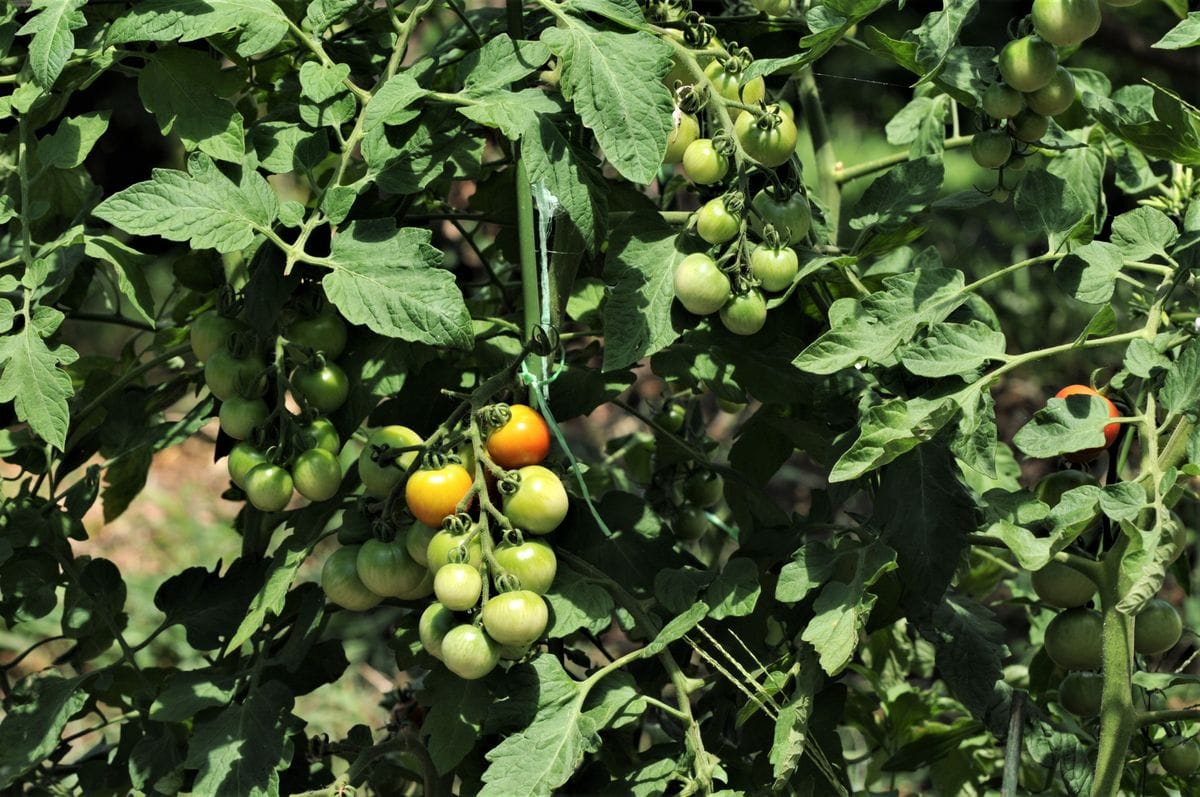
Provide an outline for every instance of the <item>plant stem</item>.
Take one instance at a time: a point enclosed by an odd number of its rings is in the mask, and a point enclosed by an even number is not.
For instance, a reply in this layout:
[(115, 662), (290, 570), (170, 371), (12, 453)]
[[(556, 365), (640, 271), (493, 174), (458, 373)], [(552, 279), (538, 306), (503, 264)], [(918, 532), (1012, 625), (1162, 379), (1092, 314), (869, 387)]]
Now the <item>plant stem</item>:
[(1138, 727), (1175, 722), (1193, 722), (1200, 721), (1200, 708), (1194, 707), (1190, 708), (1158, 710), (1139, 712), (1136, 719)]
[[(875, 173), (904, 162), (910, 160), (911, 156), (908, 151), (902, 151), (853, 166), (840, 168), (835, 171), (835, 178), (838, 183), (842, 183)], [(973, 139), (973, 134), (964, 136), (955, 136), (945, 140), (943, 149), (948, 150), (969, 146)]]
[(973, 292), (993, 281), (1000, 279), (1010, 274), (1039, 263), (1060, 259), (1062, 255), (1048, 253), (1046, 254), (1023, 260), (995, 271), (967, 285), (962, 290), (966, 293)]
[(1099, 595), (1102, 617), (1102, 650), (1103, 672), (1102, 705), (1100, 717), (1099, 748), (1091, 797), (1118, 797), (1125, 759), (1138, 722), (1132, 701), (1131, 682), (1133, 667), (1133, 619), (1116, 608), (1121, 598), (1119, 585), (1121, 561), (1129, 539), (1122, 535), (1104, 559), (1104, 577), (1099, 584)]
[(182, 344), (165, 351), (157, 357), (142, 364), (126, 372), (82, 409), (72, 416), (73, 421), (78, 422), (94, 411), (116, 392), (148, 371), (176, 357), (181, 356), (190, 350), (190, 344)]
[(799, 97), (806, 122), (810, 132), (818, 173), (818, 193), (829, 214), (830, 245), (836, 245), (840, 220), (841, 196), (837, 178), (838, 166), (831, 136), (812, 69), (806, 66), (799, 74)]

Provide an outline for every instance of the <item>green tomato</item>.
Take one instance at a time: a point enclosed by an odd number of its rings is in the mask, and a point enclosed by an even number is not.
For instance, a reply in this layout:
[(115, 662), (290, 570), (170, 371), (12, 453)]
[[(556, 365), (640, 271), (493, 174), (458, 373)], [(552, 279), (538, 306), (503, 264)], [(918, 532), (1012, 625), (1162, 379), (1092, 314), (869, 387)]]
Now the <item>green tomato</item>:
[(708, 532), (711, 527), (711, 523), (704, 509), (693, 506), (683, 506), (677, 512), (671, 527), (674, 534), (679, 540), (692, 541), (698, 539)]
[(504, 513), (514, 526), (532, 534), (540, 535), (549, 533), (558, 527), (566, 517), (569, 506), (567, 493), (559, 477), (551, 471), (541, 465), (531, 465), (520, 468), (517, 472), (521, 480), (516, 491), (505, 496), (503, 502)]
[(438, 601), (448, 608), (455, 611), (465, 611), (475, 606), (480, 599), (483, 584), (480, 572), (476, 567), (466, 563), (448, 563), (438, 569), (434, 578), (434, 592)]
[(671, 403), (666, 406), (654, 417), (657, 424), (670, 432), (677, 432), (682, 428), (686, 418), (686, 409), (683, 405), (676, 403)]
[(221, 428), (227, 435), (237, 440), (245, 440), (260, 426), (265, 422), (271, 412), (262, 398), (247, 399), (237, 395), (233, 395), (222, 403), (219, 413), (219, 420)]
[(359, 550), (358, 546), (346, 546), (337, 550), (327, 558), (321, 572), (321, 585), (328, 599), (339, 606), (355, 611), (364, 611), (377, 605), (382, 601), (382, 597), (368, 589), (359, 578), (356, 563)]
[(1054, 47), (1039, 37), (1027, 36), (1009, 42), (1002, 50), (998, 59), (999, 69), (1004, 82), (1013, 88), (1023, 93), (1033, 92), (1050, 82), (1058, 65), (1058, 58)]
[(296, 490), (307, 499), (316, 502), (329, 500), (337, 493), (342, 481), (342, 471), (338, 458), (330, 451), (320, 448), (314, 448), (303, 452), (295, 458), (292, 468), (292, 474)]
[(252, 444), (247, 442), (238, 442), (229, 453), (227, 465), (230, 477), (235, 485), (244, 490), (246, 486), (245, 479), (250, 470), (259, 465), (267, 462), (266, 456)]
[(683, 494), (686, 500), (700, 507), (709, 508), (719, 503), (724, 496), (724, 487), (723, 478), (718, 474), (706, 471), (696, 471), (687, 477), (683, 485)]
[(220, 314), (213, 309), (196, 317), (190, 324), (189, 340), (193, 353), (199, 362), (206, 362), (216, 351), (225, 348), (229, 335), (241, 328), (241, 323), (234, 319)]
[(255, 354), (240, 359), (236, 357), (225, 347), (214, 352), (206, 361), (204, 371), (206, 384), (213, 396), (220, 400), (224, 401), (236, 395), (262, 396), (266, 389), (266, 382), (263, 376), (265, 364), (262, 358)]
[(313, 368), (306, 366), (297, 369), (291, 376), (292, 385), (302, 399), (310, 406), (324, 413), (334, 412), (344, 404), (349, 394), (349, 382), (345, 373), (336, 363), (326, 362), (323, 367)]
[(738, 414), (746, 409), (747, 404), (743, 402), (738, 402), (722, 398), (718, 398), (717, 403), (720, 410), (730, 414)]
[(758, 10), (770, 16), (782, 16), (787, 14), (790, 8), (791, 0), (752, 0), (752, 5)]
[(672, 164), (682, 163), (686, 149), (699, 137), (700, 129), (699, 124), (695, 116), (685, 113), (677, 107), (673, 115), (674, 124), (673, 130), (669, 135), (663, 163)]
[(1051, 620), (1045, 631), (1044, 647), (1049, 658), (1065, 670), (1099, 670), (1102, 659), (1101, 642), (1102, 620), (1098, 612), (1082, 608), (1074, 608), (1063, 611)]
[(495, 549), (494, 557), (501, 568), (519, 581), (521, 589), (544, 595), (553, 583), (557, 568), (556, 556), (551, 546), (540, 540), (530, 538), (518, 545), (502, 544)]
[(722, 197), (717, 197), (704, 204), (696, 213), (696, 231), (702, 239), (711, 244), (722, 244), (735, 238), (740, 230), (741, 218), (729, 212)]
[(360, 546), (356, 559), (357, 573), (363, 584), (374, 593), (387, 597), (403, 597), (418, 588), (426, 575), (426, 569), (411, 559), (402, 540), (387, 542), (377, 539), (370, 539)]
[(758, 163), (770, 168), (775, 168), (788, 162), (795, 153), (798, 135), (796, 126), (790, 115), (778, 112), (778, 124), (773, 124), (771, 119), (758, 120), (752, 114), (746, 113), (739, 115), (735, 123), (735, 135), (747, 155)]
[(1017, 115), (1025, 106), (1024, 96), (1013, 88), (1001, 83), (993, 83), (985, 92), (982, 99), (982, 108), (985, 114), (994, 119), (1009, 119)]
[(500, 653), (499, 647), (483, 630), (471, 625), (457, 625), (446, 633), (441, 642), (441, 657), (447, 668), (458, 676), (467, 680), (474, 680), (484, 677), (498, 665)]
[(419, 620), (418, 629), (421, 642), (425, 650), (433, 656), (440, 659), (442, 654), (442, 643), (446, 635), (458, 623), (452, 611), (439, 603), (433, 601), (423, 612)]
[(774, 292), (784, 291), (791, 286), (799, 270), (798, 256), (795, 251), (787, 247), (776, 249), (765, 246), (757, 246), (750, 255), (750, 267), (752, 275), (759, 280), (763, 289)]
[[(452, 551), (462, 546), (467, 535), (453, 535), (446, 531), (438, 531), (430, 539), (426, 552), (426, 565), (430, 571), (435, 574), (444, 566), (451, 562), (450, 556)], [(477, 568), (481, 567), (483, 562), (482, 545), (477, 535), (466, 547), (467, 562)]]
[[(723, 65), (717, 60), (713, 60), (704, 69), (705, 74), (709, 79), (720, 96), (727, 100), (738, 101), (747, 105), (756, 105), (765, 95), (765, 83), (762, 77), (756, 77), (748, 81), (744, 85), (740, 85), (740, 75), (726, 71)], [(739, 109), (731, 109), (731, 115), (736, 118), (745, 113)]]
[(1104, 0), (1106, 4), (1112, 7), (1130, 7), (1136, 5), (1142, 1), (1140, 0)]
[(767, 223), (774, 226), (784, 244), (794, 244), (803, 240), (810, 230), (812, 217), (811, 208), (806, 198), (801, 193), (796, 193), (780, 201), (765, 189), (757, 193), (750, 203), (757, 214), (751, 214), (751, 227), (761, 236)]
[(1165, 747), (1159, 755), (1159, 762), (1165, 771), (1172, 775), (1179, 777), (1187, 777), (1193, 774), (1200, 766), (1200, 745), (1195, 738), (1184, 740), (1177, 737), (1173, 737), (1167, 740)]
[(341, 317), (332, 306), (326, 305), (321, 312), (314, 316), (297, 320), (288, 327), (287, 334), (288, 340), (298, 345), (324, 354), (326, 358), (335, 359), (344, 351), (347, 340), (347, 328)]
[(434, 594), (434, 575), (425, 569), (422, 579), (416, 587), (412, 590), (397, 596), (405, 600), (422, 600)]
[(1041, 88), (1026, 95), (1025, 100), (1030, 110), (1043, 116), (1055, 116), (1068, 110), (1074, 102), (1076, 95), (1075, 82), (1072, 75), (1065, 67), (1059, 66), (1050, 82)]
[(340, 437), (333, 423), (326, 418), (318, 417), (299, 431), (298, 445), (304, 449), (321, 448), (336, 454), (340, 451), (341, 447)]
[(693, 253), (685, 257), (675, 268), (673, 283), (676, 297), (688, 311), (697, 315), (708, 315), (721, 309), (729, 298), (732, 291), (729, 279), (718, 267), (712, 258), (702, 253)]
[(1096, 584), (1088, 577), (1068, 565), (1052, 560), (1045, 566), (1032, 574), (1032, 583), (1034, 591), (1043, 602), (1058, 608), (1073, 608), (1086, 605), (1094, 596), (1097, 590)]
[(638, 484), (649, 484), (652, 480), (654, 472), (654, 457), (656, 449), (656, 444), (653, 437), (646, 436), (638, 439), (626, 452), (624, 456), (625, 465), (630, 478)]
[(1012, 142), (1003, 132), (995, 130), (985, 130), (975, 135), (971, 144), (971, 153), (978, 166), (989, 169), (998, 169), (1008, 161), (1012, 152)]
[(269, 462), (265, 462), (251, 469), (245, 477), (245, 490), (250, 503), (258, 509), (265, 512), (277, 512), (283, 510), (291, 500), (294, 488), (293, 479), (286, 469)]
[(383, 446), (389, 448), (404, 448), (419, 445), (424, 441), (420, 435), (408, 427), (397, 425), (391, 425), (377, 429), (371, 433), (358, 459), (358, 469), (366, 494), (377, 497), (386, 497), (395, 486), (399, 484), (419, 452), (414, 450), (400, 454), (393, 463), (377, 463), (371, 458), (375, 446)]
[(698, 138), (689, 144), (684, 151), (682, 163), (687, 176), (695, 183), (699, 185), (710, 185), (720, 182), (728, 172), (729, 162), (725, 156), (716, 150), (711, 139), (705, 138)]
[(738, 335), (747, 336), (752, 335), (760, 331), (765, 324), (767, 312), (765, 299), (760, 291), (753, 289), (743, 294), (735, 295), (726, 305), (721, 308), (719, 315), (724, 326), (731, 332)]
[(1134, 646), (1137, 653), (1146, 656), (1157, 655), (1168, 651), (1178, 643), (1182, 635), (1182, 621), (1176, 609), (1168, 602), (1159, 598), (1151, 599), (1134, 619)]
[(1047, 133), (1049, 125), (1049, 119), (1028, 109), (1019, 114), (1010, 121), (1010, 130), (1013, 137), (1020, 141), (1028, 143), (1036, 143)]
[(1079, 44), (1096, 33), (1101, 25), (1101, 15), (1098, 0), (1034, 0), (1031, 14), (1034, 27), (1039, 36), (1051, 44), (1060, 47), (1069, 47)]
[(498, 594), (485, 603), (482, 610), (482, 621), (487, 634), (498, 643), (505, 646), (525, 648), (540, 638), (546, 629), (549, 618), (548, 606), (541, 596), (530, 590), (519, 590)]
[(429, 543), (438, 531), (416, 520), (405, 534), (406, 549), (413, 560), (425, 567), (428, 563), (427, 554)]
[(1100, 713), (1102, 702), (1103, 677), (1099, 673), (1087, 672), (1071, 672), (1066, 675), (1058, 688), (1059, 702), (1065, 709), (1078, 716), (1086, 718), (1096, 716)]

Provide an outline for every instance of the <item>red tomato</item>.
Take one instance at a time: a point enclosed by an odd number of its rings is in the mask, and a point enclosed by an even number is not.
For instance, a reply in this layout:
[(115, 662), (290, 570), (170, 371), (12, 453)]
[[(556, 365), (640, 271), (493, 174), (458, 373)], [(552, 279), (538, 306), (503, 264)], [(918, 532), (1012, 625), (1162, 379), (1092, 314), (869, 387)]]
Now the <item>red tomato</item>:
[(543, 417), (528, 405), (510, 405), (511, 415), (509, 421), (489, 435), (486, 442), (487, 451), (495, 463), (504, 469), (513, 469), (541, 463), (546, 457), (550, 448), (550, 431)]

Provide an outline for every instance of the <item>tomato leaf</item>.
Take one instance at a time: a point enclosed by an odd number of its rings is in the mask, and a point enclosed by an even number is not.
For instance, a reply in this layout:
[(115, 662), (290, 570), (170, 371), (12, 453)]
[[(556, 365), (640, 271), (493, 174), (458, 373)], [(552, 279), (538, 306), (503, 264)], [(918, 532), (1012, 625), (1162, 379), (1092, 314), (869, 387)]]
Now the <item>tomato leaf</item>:
[(247, 57), (268, 50), (280, 42), (287, 33), (288, 21), (282, 9), (270, 0), (146, 0), (135, 5), (128, 13), (114, 21), (108, 33), (109, 42), (115, 44), (140, 41), (172, 41), (187, 42), (235, 30), (238, 54)]
[(77, 360), (76, 352), (64, 345), (48, 346), (43, 338), (53, 333), (61, 321), (61, 313), (39, 306), (30, 322), (18, 331), (0, 338), (0, 402), (14, 402), (17, 417), (28, 423), (35, 433), (59, 450), (65, 447), (69, 421), (67, 400), (74, 394), (71, 378), (61, 367)]
[(936, 197), (944, 179), (944, 165), (939, 155), (928, 155), (921, 158), (909, 161), (893, 168), (870, 184), (864, 193), (849, 224), (852, 229), (864, 230), (870, 227), (878, 227), (884, 230), (894, 229), (909, 222), (913, 216), (927, 208)]
[(440, 775), (452, 772), (477, 743), (493, 697), (481, 681), (465, 681), (440, 667), (429, 674), (419, 695), (421, 702), (431, 708), (420, 729), (421, 738), (428, 739), (427, 746), (431, 758)]
[(1200, 45), (1200, 12), (1194, 11), (1188, 14), (1186, 18), (1166, 33), (1156, 42), (1152, 46), (1159, 49), (1175, 50), (1193, 47)]
[(174, 130), (189, 150), (198, 149), (216, 159), (237, 163), (242, 162), (244, 143), (243, 117), (230, 102), (221, 98), (236, 91), (237, 86), (220, 69), (220, 64), (205, 54), (186, 48), (162, 48), (139, 74), (138, 89), (143, 103), (155, 116), (164, 135)]
[(197, 721), (188, 745), (185, 767), (198, 770), (193, 792), (202, 795), (236, 794), (248, 797), (268, 797), (279, 793), (279, 771), (290, 763), (292, 756), (291, 746), (285, 742), (288, 729), (294, 719), (290, 713), (293, 697), (278, 681), (271, 681), (257, 686), (242, 703), (234, 703), (216, 714)]
[(8, 788), (32, 768), (44, 762), (59, 744), (59, 738), (68, 721), (83, 710), (92, 697), (82, 688), (93, 676), (89, 674), (65, 679), (56, 675), (28, 676), (20, 682), (6, 700), (6, 714), (0, 722), (0, 788)]
[(38, 12), (16, 33), (33, 36), (29, 45), (28, 60), (35, 80), (40, 87), (47, 90), (51, 88), (62, 71), (73, 50), (75, 42), (73, 31), (85, 26), (87, 22), (82, 10), (86, 5), (86, 0), (34, 0), (29, 6), (29, 12)]

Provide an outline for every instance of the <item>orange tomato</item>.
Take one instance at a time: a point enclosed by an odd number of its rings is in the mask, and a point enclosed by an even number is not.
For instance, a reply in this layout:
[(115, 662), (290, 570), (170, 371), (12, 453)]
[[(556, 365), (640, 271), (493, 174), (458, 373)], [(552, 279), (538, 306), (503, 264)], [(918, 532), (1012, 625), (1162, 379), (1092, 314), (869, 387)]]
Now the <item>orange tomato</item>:
[(489, 435), (486, 442), (487, 451), (495, 463), (504, 469), (513, 469), (541, 463), (546, 457), (550, 448), (550, 432), (544, 419), (538, 412), (526, 405), (510, 405), (511, 415), (509, 421)]
[[(1104, 429), (1105, 445), (1099, 448), (1088, 449), (1064, 455), (1067, 460), (1079, 463), (1088, 462), (1096, 458), (1115, 441), (1120, 431), (1120, 424), (1107, 424)], [(1109, 417), (1119, 417), (1120, 413), (1117, 407), (1107, 398), (1089, 386), (1076, 384), (1064, 387), (1055, 394), (1056, 398), (1063, 399), (1072, 395), (1100, 396), (1107, 405)]]
[(415, 472), (405, 485), (405, 496), (408, 507), (415, 519), (434, 529), (440, 528), (444, 519), (455, 512), (459, 503), (472, 487), (473, 479), (462, 465), (451, 463), (437, 469), (422, 469)]

